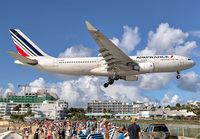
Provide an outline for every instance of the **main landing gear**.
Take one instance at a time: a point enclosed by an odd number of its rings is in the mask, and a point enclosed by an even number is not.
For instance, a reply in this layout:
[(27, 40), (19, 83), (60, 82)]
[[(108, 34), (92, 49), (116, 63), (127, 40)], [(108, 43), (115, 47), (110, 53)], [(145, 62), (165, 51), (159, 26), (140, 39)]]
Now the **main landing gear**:
[(113, 77), (108, 77), (108, 82), (104, 84), (104, 87), (107, 88), (108, 86), (113, 84), (114, 82), (114, 80), (119, 80), (121, 78), (117, 75)]
[(180, 73), (180, 71), (177, 71), (177, 74), (176, 78), (179, 79), (181, 78)]

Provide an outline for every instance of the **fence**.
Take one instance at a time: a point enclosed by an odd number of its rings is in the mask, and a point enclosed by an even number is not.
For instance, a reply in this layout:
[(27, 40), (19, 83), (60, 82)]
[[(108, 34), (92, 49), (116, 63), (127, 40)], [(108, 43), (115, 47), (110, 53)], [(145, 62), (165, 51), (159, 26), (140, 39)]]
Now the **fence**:
[[(175, 124), (166, 124), (166, 126), (167, 126), (170, 133), (170, 135), (179, 136), (189, 137), (194, 138), (200, 139), (200, 125), (185, 125), (179, 124), (181, 125)], [(120, 127), (123, 125), (125, 125), (127, 127), (132, 123), (113, 123), (115, 126)], [(137, 124), (140, 126), (141, 130), (145, 130), (148, 126), (150, 124)]]

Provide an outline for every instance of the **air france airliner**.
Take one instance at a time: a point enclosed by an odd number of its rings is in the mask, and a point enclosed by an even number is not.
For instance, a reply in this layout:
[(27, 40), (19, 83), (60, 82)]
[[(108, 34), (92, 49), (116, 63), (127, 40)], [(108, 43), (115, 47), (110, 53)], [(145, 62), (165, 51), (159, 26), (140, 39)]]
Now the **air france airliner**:
[(191, 58), (181, 56), (173, 55), (163, 55), (141, 56), (128, 56), (122, 51), (111, 41), (98, 30), (87, 21), (86, 20), (86, 25), (89, 32), (99, 46), (99, 57), (69, 58), (55, 58), (50, 56), (45, 53), (35, 44), (26, 36), (18, 29), (11, 29), (9, 30), (15, 45), (18, 53), (10, 52), (6, 52), (17, 59), (14, 63), (34, 68), (45, 71), (62, 74), (69, 75), (74, 75), (81, 76), (79, 75), (94, 76), (103, 76), (108, 77), (108, 81), (103, 86), (106, 87), (113, 84), (115, 80), (121, 79), (127, 81), (137, 81), (139, 74), (153, 73), (172, 72), (177, 72), (176, 78), (179, 79), (180, 77), (180, 71), (188, 69), (194, 66), (195, 62), (190, 59)]

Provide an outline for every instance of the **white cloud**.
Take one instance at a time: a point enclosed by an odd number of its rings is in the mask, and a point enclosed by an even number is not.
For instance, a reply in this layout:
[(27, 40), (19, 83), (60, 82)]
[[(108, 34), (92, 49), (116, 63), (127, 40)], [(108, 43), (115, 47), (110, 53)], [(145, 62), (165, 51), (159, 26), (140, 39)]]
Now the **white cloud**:
[[(166, 93), (164, 98), (160, 101), (151, 96), (147, 96), (141, 92), (145, 90), (152, 90), (159, 89), (166, 86), (167, 81), (163, 81), (165, 77), (166, 79), (168, 75), (167, 74), (162, 78), (155, 79), (156, 82), (153, 81), (152, 77), (147, 77), (145, 78), (149, 80), (146, 82), (144, 82), (145, 80), (137, 82), (131, 82), (119, 81), (114, 83), (116, 84), (111, 85), (107, 88), (104, 88), (103, 85), (105, 81), (105, 78), (99, 77), (84, 76), (80, 77), (77, 79), (54, 83), (46, 83), (44, 79), (43, 78), (39, 78), (29, 83), (30, 86), (36, 86), (34, 87), (28, 87), (26, 91), (35, 92), (39, 91), (37, 90), (40, 89), (44, 89), (39, 87), (41, 86), (54, 87), (61, 87), (61, 89), (53, 88), (45, 88), (50, 92), (55, 92), (62, 99), (68, 102), (69, 103), (69, 107), (85, 107), (86, 109), (86, 105), (89, 100), (118, 100), (126, 102), (134, 102), (132, 101), (138, 102), (159, 103), (162, 105), (174, 105), (177, 103), (187, 103), (186, 99), (182, 99), (177, 95), (176, 94), (171, 97), (170, 95), (175, 92), (172, 91), (167, 93)], [(5, 96), (6, 91), (7, 92), (14, 91), (15, 89), (13, 85), (9, 84), (7, 89), (0, 88), (0, 93)], [(23, 94), (23, 88), (20, 92), (20, 94)], [(149, 82), (152, 81), (151, 83)]]
[(156, 51), (156, 50), (148, 48), (147, 46), (145, 49), (141, 51), (137, 50), (137, 55), (140, 56), (147, 55), (147, 56), (151, 55), (155, 55)]
[(139, 35), (139, 28), (137, 27), (136, 26), (133, 30), (131, 27), (127, 26), (123, 26), (124, 32), (123, 36), (122, 34), (122, 38), (121, 43), (118, 38), (113, 37), (113, 39), (111, 39), (112, 42), (126, 53), (129, 54), (130, 54), (130, 52), (134, 50), (136, 45), (138, 45), (140, 43), (141, 39)]
[(165, 88), (168, 83), (173, 80), (176, 74), (174, 73), (155, 73), (153, 74), (146, 74), (140, 75), (141, 81), (139, 85), (139, 88), (142, 90), (147, 90), (149, 91), (159, 89)]
[(183, 56), (188, 56), (188, 57), (193, 53), (193, 49), (196, 48), (197, 48), (196, 42), (194, 41), (190, 41), (192, 42), (187, 42), (183, 45), (185, 46), (180, 46), (180, 45), (175, 48), (175, 53), (173, 54)]
[(43, 78), (38, 78), (40, 79), (37, 79), (29, 84), (29, 85), (33, 87), (29, 87), (25, 90), (28, 91), (33, 92), (37, 92), (38, 88), (41, 89), (43, 89), (40, 87), (45, 87), (45, 82)]
[(170, 96), (173, 92), (174, 91), (169, 91), (171, 92), (167, 92), (161, 102), (161, 105), (165, 106), (166, 105), (170, 105), (170, 99), (171, 101)]
[(15, 92), (15, 88), (13, 84), (9, 83), (8, 84), (8, 88), (5, 88), (1, 87), (0, 90), (0, 95), (4, 97), (6, 97), (6, 93), (9, 92)]
[[(40, 86), (46, 86), (57, 87), (61, 87), (61, 89), (52, 88), (48, 89), (50, 93), (51, 92), (56, 92), (58, 96), (62, 99), (67, 101), (68, 102), (70, 107), (77, 107), (86, 106), (86, 103), (90, 100), (105, 99), (104, 92), (101, 90), (100, 85), (101, 79), (96, 77), (84, 76), (82, 76), (75, 80), (70, 80), (61, 82), (53, 83), (45, 83), (44, 79), (42, 78), (37, 79), (29, 84), (35, 86), (35, 85)], [(38, 87), (36, 91), (35, 88), (31, 88), (31, 91), (35, 91), (35, 93), (38, 89)]]
[(110, 40), (117, 46), (119, 46), (120, 42), (118, 41), (120, 40), (114, 37)]
[[(117, 82), (107, 88), (104, 88), (103, 85), (105, 81), (105, 78), (94, 77), (88, 76), (83, 76), (81, 77), (80, 77), (76, 80), (72, 80), (54, 83), (45, 83), (44, 79), (42, 78), (37, 79), (30, 83), (30, 85), (44, 86), (61, 87), (61, 89), (50, 88), (48, 92), (56, 92), (58, 96), (62, 99), (67, 101), (68, 102), (70, 107), (81, 107), (85, 106), (86, 108), (86, 103), (90, 100), (122, 100), (126, 102), (140, 101), (145, 102), (149, 102), (149, 98), (143, 95), (141, 91), (137, 87), (127, 84), (121, 84), (121, 82)], [(34, 89), (36, 88), (31, 88), (31, 91), (35, 92), (39, 89), (35, 90)]]
[(173, 97), (170, 97), (171, 94), (175, 92), (171, 91), (169, 92), (167, 92), (161, 102), (161, 105), (166, 106), (168, 105), (173, 106), (177, 103), (184, 104), (187, 102), (185, 99), (181, 99), (178, 95), (174, 95)]
[(177, 87), (180, 89), (188, 91), (195, 92), (199, 90), (200, 84), (200, 80), (198, 78), (198, 73), (197, 75), (194, 71), (190, 71), (192, 72), (189, 72), (185, 74), (181, 74), (181, 78), (179, 79)]
[(10, 90), (15, 91), (15, 88), (13, 84), (12, 83), (8, 83), (8, 86)]
[(171, 103), (173, 104), (186, 102), (185, 101), (185, 100), (180, 98), (178, 95), (174, 95), (171, 99)]
[(80, 44), (80, 45), (73, 46), (69, 48), (68, 48), (64, 51), (66, 52), (60, 53), (58, 57), (60, 58), (64, 58), (77, 57), (87, 57), (91, 56), (92, 50), (88, 48), (87, 48)]
[(152, 31), (149, 32), (148, 37), (148, 44), (146, 48), (145, 49), (141, 51), (137, 51), (137, 55), (157, 54), (159, 55), (162, 54), (178, 55), (187, 56), (191, 55), (192, 52), (194, 48), (197, 48), (196, 42), (185, 42), (186, 38), (188, 37), (188, 33), (184, 33), (181, 29), (170, 28), (168, 23), (161, 23), (157, 29), (155, 33)]
[(102, 86), (102, 90), (105, 91), (107, 96), (112, 100), (122, 100), (126, 102), (140, 101), (147, 102), (149, 101), (149, 98), (143, 95), (140, 89), (139, 89), (135, 86), (125, 84), (121, 84), (117, 82), (116, 83), (108, 87), (109, 88), (103, 88)]
[(192, 36), (194, 36), (200, 38), (200, 31), (191, 31), (188, 33)]

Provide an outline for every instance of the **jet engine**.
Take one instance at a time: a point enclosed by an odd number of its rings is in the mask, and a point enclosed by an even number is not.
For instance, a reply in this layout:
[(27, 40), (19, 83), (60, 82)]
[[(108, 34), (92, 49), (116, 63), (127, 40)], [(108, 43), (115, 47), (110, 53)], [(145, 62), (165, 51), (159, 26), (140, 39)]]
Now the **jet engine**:
[(133, 70), (136, 70), (140, 72), (147, 73), (152, 73), (154, 69), (154, 67), (153, 63), (140, 63), (136, 65), (133, 65)]
[(137, 81), (138, 79), (138, 75), (131, 75), (127, 76), (123, 76), (120, 78), (126, 81)]

